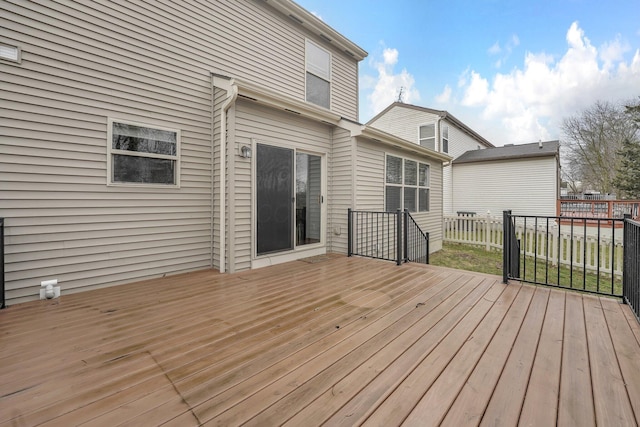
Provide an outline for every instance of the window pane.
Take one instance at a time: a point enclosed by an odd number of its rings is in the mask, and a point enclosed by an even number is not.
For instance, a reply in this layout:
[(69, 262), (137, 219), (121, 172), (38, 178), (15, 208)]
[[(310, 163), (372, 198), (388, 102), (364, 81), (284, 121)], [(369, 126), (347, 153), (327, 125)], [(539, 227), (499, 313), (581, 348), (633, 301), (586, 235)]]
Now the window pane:
[(330, 108), (330, 83), (308, 72), (307, 71), (306, 94), (306, 99), (310, 102), (328, 109)]
[(405, 177), (404, 185), (417, 185), (417, 162), (408, 160), (405, 160), (405, 168), (404, 175), (405, 173), (404, 179)]
[(429, 211), (429, 189), (419, 189), (419, 211), (421, 212), (425, 211)]
[(328, 51), (325, 50), (308, 41), (306, 42), (306, 70), (326, 80), (330, 80), (330, 69), (331, 57)]
[(175, 160), (150, 158), (144, 157), (125, 155), (112, 155), (113, 178), (113, 182), (144, 183), (163, 184), (167, 184), (171, 185), (175, 184)]
[(416, 210), (416, 188), (406, 187), (404, 189), (404, 208), (409, 210), (411, 212), (415, 212)]
[(433, 138), (435, 138), (435, 127), (434, 123), (429, 125), (421, 126), (420, 129), (420, 139)]
[(423, 163), (419, 164), (419, 181), (418, 185), (421, 186), (428, 187), (429, 185), (429, 166), (426, 164), (421, 164)]
[(401, 193), (402, 187), (386, 186), (385, 191), (385, 211), (392, 211), (394, 212), (401, 208)]
[(442, 129), (442, 150), (444, 153), (448, 153), (448, 151), (449, 127), (445, 124)]
[(402, 159), (397, 157), (387, 156), (386, 175), (386, 182), (393, 184), (402, 184)]
[(113, 122), (112, 148), (116, 149), (139, 152), (169, 155), (177, 155), (177, 133), (172, 131), (168, 131), (138, 126), (123, 123)]

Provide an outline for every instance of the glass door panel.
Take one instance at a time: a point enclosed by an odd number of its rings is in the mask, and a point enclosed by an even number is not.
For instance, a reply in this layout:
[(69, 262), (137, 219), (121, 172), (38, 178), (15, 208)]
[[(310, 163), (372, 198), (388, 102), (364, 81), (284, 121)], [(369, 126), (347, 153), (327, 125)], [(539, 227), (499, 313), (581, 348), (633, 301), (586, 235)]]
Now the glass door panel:
[(296, 246), (308, 244), (319, 243), (321, 240), (321, 225), (323, 197), (321, 191), (321, 185), (322, 179), (321, 172), (322, 168), (321, 157), (304, 153), (296, 153)]
[(261, 144), (257, 144), (256, 163), (256, 203), (257, 225), (256, 233), (257, 241), (257, 254), (259, 255), (293, 249), (293, 178), (294, 150)]

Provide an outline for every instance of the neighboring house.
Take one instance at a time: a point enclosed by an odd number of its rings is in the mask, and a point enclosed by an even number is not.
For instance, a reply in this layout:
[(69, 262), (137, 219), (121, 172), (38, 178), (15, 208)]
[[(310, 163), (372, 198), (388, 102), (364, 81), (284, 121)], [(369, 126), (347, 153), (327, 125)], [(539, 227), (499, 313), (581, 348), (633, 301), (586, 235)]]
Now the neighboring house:
[(512, 210), (515, 215), (527, 215), (555, 216), (557, 199), (560, 193), (559, 141), (550, 141), (518, 145), (511, 145), (483, 150), (471, 150), (453, 161), (454, 179), (453, 178), (454, 210), (472, 212), (483, 215), (490, 211), (492, 216), (501, 216), (503, 210)]
[[(395, 102), (369, 121), (367, 125), (372, 126), (427, 148), (449, 155), (455, 159), (469, 150), (483, 149), (493, 147), (492, 144), (448, 112), (403, 103)], [(446, 215), (454, 212), (453, 207), (452, 172), (451, 164), (446, 164), (443, 171), (443, 208)]]
[(358, 63), (367, 53), (291, 0), (244, 1), (106, 2), (1, 2), (3, 30), (0, 36), (0, 79), (3, 84), (0, 137), (0, 215), (5, 218), (5, 276), (8, 303), (38, 299), (41, 281), (58, 278), (63, 294), (205, 268), (233, 272), (330, 252), (347, 253), (347, 208), (379, 210), (410, 207), (419, 223), (431, 234), (431, 251), (442, 247), (442, 164), (452, 158), (436, 150), (358, 123)]

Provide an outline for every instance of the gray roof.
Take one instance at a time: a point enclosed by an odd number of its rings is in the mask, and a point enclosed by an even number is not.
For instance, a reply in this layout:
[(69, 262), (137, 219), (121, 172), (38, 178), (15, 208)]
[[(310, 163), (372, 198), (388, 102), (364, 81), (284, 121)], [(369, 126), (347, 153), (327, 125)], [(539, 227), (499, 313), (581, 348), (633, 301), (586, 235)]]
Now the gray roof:
[(452, 162), (455, 164), (490, 161), (503, 160), (523, 159), (541, 157), (554, 157), (559, 155), (559, 141), (554, 141), (538, 142), (534, 143), (515, 145), (511, 144), (501, 147), (497, 147), (478, 150), (471, 150), (466, 152)]

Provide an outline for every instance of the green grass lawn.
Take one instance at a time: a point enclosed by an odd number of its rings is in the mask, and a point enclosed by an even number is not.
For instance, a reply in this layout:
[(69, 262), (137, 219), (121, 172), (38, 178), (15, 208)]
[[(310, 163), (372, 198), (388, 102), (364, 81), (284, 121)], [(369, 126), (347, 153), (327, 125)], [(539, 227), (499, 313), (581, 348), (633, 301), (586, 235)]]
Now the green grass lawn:
[[(611, 293), (612, 283), (611, 276), (602, 272), (599, 276), (593, 272), (583, 273), (581, 266), (574, 266), (573, 271), (567, 267), (557, 267), (540, 258), (536, 260), (532, 257), (527, 257), (526, 262), (521, 256), (520, 265), (520, 273), (524, 275), (524, 279), (531, 282), (544, 282), (565, 288), (585, 290), (607, 294)], [(430, 264), (458, 269), (502, 276), (502, 251), (496, 250), (487, 251), (482, 247), (453, 243), (445, 243), (442, 250), (430, 256)], [(622, 295), (622, 282), (621, 277), (614, 276), (613, 283), (613, 295)]]

